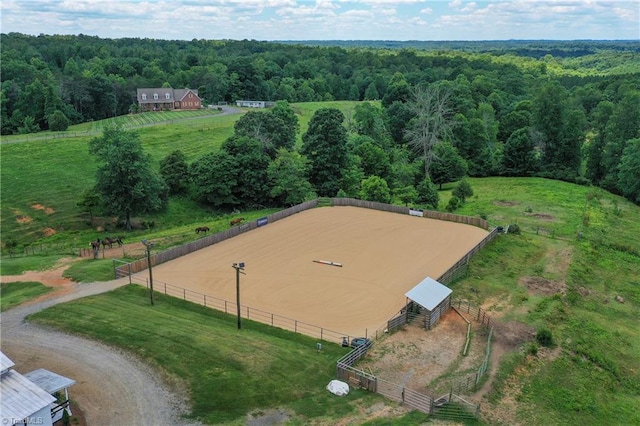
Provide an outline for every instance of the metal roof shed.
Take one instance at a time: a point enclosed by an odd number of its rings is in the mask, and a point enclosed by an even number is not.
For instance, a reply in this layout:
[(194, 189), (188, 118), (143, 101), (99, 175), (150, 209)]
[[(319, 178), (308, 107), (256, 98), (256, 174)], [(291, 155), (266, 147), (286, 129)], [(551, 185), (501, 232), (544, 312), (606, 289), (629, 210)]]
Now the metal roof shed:
[(64, 390), (76, 383), (74, 380), (57, 374), (45, 369), (41, 368), (25, 374), (24, 376), (47, 392), (53, 394), (59, 391)]
[(44, 390), (13, 369), (14, 364), (7, 356), (0, 352), (0, 365), (1, 369), (0, 382), (0, 417), (2, 424), (10, 424), (21, 423), (38, 424), (46, 426), (52, 424), (50, 404), (54, 402), (55, 398)]
[(63, 410), (66, 410), (70, 416), (71, 412), (68, 394), (68, 388), (76, 383), (74, 380), (57, 374), (45, 369), (41, 368), (23, 375), (28, 379), (47, 392), (52, 395), (57, 392), (64, 391), (64, 399), (61, 403), (52, 404), (51, 411), (52, 421), (55, 422), (62, 419), (63, 415)]
[(425, 318), (424, 322), (425, 328), (430, 329), (436, 324), (439, 319), (451, 306), (451, 297), (452, 290), (430, 277), (426, 278), (405, 294), (406, 297), (419, 305), (425, 312)]

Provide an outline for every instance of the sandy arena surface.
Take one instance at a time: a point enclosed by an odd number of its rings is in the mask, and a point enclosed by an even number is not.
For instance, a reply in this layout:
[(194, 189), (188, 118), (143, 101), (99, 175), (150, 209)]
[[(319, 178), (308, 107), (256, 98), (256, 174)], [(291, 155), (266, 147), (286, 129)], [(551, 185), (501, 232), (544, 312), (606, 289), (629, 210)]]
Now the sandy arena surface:
[[(328, 207), (308, 210), (152, 268), (157, 290), (163, 282), (230, 301), (236, 300), (236, 276), (231, 264), (244, 261), (246, 275), (241, 276), (241, 304), (308, 323), (352, 336), (370, 334), (385, 325), (405, 304), (405, 293), (429, 275), (436, 279), (486, 236), (487, 231), (473, 226), (354, 207)], [(344, 265), (339, 267), (315, 263), (314, 260), (332, 261)], [(143, 277), (149, 274), (145, 271), (138, 274)]]

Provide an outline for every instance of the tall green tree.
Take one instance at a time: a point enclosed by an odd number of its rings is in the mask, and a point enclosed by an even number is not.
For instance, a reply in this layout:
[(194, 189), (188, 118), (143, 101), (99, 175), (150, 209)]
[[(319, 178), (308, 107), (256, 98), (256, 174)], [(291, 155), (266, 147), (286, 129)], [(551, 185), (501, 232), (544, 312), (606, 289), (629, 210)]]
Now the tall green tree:
[(600, 101), (591, 112), (591, 127), (594, 134), (586, 149), (586, 155), (587, 159), (586, 166), (586, 176), (594, 185), (599, 185), (606, 174), (607, 170), (603, 160), (604, 151), (607, 139), (606, 129), (608, 121), (612, 114), (614, 109), (614, 104), (609, 101)]
[(236, 136), (245, 136), (261, 142), (264, 152), (272, 158), (275, 158), (276, 153), (279, 148), (283, 147), (287, 149), (291, 149), (295, 142), (295, 130), (292, 132), (283, 119), (269, 111), (249, 111), (234, 123), (234, 132)]
[(534, 143), (530, 135), (529, 128), (521, 128), (512, 133), (505, 145), (502, 158), (502, 165), (503, 173), (508, 176), (532, 176), (538, 169), (538, 161)]
[(307, 177), (309, 166), (308, 160), (302, 155), (297, 152), (280, 148), (274, 161), (270, 163), (267, 169), (267, 174), (271, 188), (270, 195), (278, 204), (288, 206), (297, 204), (314, 198), (315, 194), (312, 186)]
[(343, 113), (335, 108), (323, 108), (316, 111), (310, 121), (307, 132), (303, 136), (302, 153), (310, 160), (311, 164), (309, 179), (314, 186), (319, 196), (335, 196), (340, 188), (340, 184), (347, 161), (347, 132), (343, 125), (344, 117)]
[(533, 123), (541, 138), (542, 151), (541, 166), (544, 172), (551, 177), (556, 177), (567, 180), (572, 180), (578, 175), (581, 162), (581, 149), (585, 136), (585, 125), (586, 121), (584, 112), (581, 108), (570, 105), (568, 98), (568, 91), (556, 82), (550, 82), (543, 85), (536, 96), (533, 103)]
[(433, 179), (433, 183), (442, 188), (442, 184), (456, 181), (465, 176), (468, 170), (468, 167), (466, 162), (459, 154), (454, 146), (449, 142), (444, 142), (435, 146), (434, 153), (435, 159), (432, 164), (430, 178)]
[(618, 192), (618, 166), (622, 157), (622, 153), (628, 141), (636, 138), (640, 138), (640, 91), (631, 90), (626, 92), (623, 98), (615, 107), (606, 127), (606, 143), (603, 154), (603, 162), (607, 172), (602, 182), (603, 187), (613, 192)]
[(389, 203), (391, 199), (390, 190), (386, 181), (382, 178), (378, 176), (370, 176), (362, 181), (361, 185), (360, 196), (363, 200), (385, 203)]
[(186, 193), (189, 187), (190, 179), (189, 170), (189, 166), (187, 162), (186, 155), (180, 150), (175, 150), (160, 161), (160, 167), (159, 171), (161, 175), (168, 187), (169, 193), (173, 195)]
[(116, 215), (123, 221), (127, 230), (131, 230), (131, 218), (135, 215), (157, 212), (163, 210), (167, 204), (167, 194), (168, 190), (162, 179), (152, 171), (150, 155), (144, 153), (139, 137), (135, 132), (128, 132), (117, 126), (106, 126), (102, 136), (91, 139), (89, 143), (89, 150), (97, 159), (100, 164), (96, 172), (96, 180), (95, 191), (101, 195), (104, 213)]
[(627, 143), (618, 166), (618, 188), (625, 197), (640, 206), (640, 139), (630, 139)]
[(232, 155), (222, 149), (216, 152), (207, 154), (195, 160), (189, 167), (190, 178), (193, 183), (193, 196), (196, 201), (203, 203), (209, 204), (216, 208), (233, 208), (239, 206), (240, 202), (233, 190), (237, 185), (237, 176), (236, 163)]
[(237, 201), (243, 206), (253, 208), (267, 205), (270, 201), (268, 180), (267, 175), (267, 169), (271, 158), (263, 151), (262, 143), (258, 140), (243, 136), (232, 136), (223, 142), (220, 149), (231, 155), (233, 159), (235, 178), (235, 186), (232, 187), (232, 191)]

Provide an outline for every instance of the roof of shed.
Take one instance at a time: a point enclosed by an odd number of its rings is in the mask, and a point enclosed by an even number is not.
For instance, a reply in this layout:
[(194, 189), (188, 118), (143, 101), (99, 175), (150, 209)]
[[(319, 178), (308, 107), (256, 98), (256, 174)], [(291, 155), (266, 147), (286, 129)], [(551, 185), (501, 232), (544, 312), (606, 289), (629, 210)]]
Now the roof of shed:
[(426, 278), (405, 294), (405, 296), (427, 309), (432, 310), (452, 293), (452, 290), (430, 277), (426, 277)]
[(0, 373), (4, 373), (14, 367), (15, 363), (8, 357), (2, 352), (0, 352)]
[(25, 374), (24, 375), (25, 377), (47, 392), (51, 394), (67, 388), (77, 383), (73, 380), (64, 376), (59, 375), (48, 370), (41, 368)]
[(3, 396), (0, 399), (0, 415), (2, 424), (12, 424), (17, 419), (22, 419), (31, 416), (46, 407), (57, 399), (19, 373), (15, 369), (3, 374), (0, 383), (0, 394)]

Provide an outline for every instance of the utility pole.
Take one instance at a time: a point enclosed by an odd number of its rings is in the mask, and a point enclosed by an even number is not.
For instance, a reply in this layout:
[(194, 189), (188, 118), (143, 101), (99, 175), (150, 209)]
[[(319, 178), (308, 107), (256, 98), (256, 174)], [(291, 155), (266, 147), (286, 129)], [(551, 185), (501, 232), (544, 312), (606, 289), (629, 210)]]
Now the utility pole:
[(153, 286), (152, 268), (151, 261), (151, 248), (152, 248), (154, 244), (146, 240), (142, 240), (142, 242), (145, 246), (146, 247), (148, 267), (149, 273), (150, 299), (151, 305), (154, 305)]
[(237, 328), (241, 330), (241, 316), (240, 293), (240, 274), (244, 272), (245, 262), (241, 262), (239, 263), (233, 263), (232, 267), (236, 270), (236, 284), (237, 306)]

